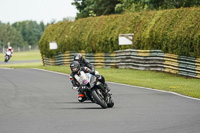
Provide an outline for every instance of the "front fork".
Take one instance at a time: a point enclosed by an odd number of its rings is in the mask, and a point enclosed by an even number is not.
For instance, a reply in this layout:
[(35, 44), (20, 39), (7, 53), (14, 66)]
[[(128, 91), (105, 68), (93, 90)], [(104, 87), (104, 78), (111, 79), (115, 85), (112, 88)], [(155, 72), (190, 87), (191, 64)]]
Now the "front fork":
[(100, 92), (103, 96), (106, 103), (109, 103), (111, 98), (111, 94), (109, 92), (109, 88), (108, 90), (107, 85), (105, 86), (101, 85), (104, 87), (100, 87), (102, 88), (97, 90), (100, 91)]

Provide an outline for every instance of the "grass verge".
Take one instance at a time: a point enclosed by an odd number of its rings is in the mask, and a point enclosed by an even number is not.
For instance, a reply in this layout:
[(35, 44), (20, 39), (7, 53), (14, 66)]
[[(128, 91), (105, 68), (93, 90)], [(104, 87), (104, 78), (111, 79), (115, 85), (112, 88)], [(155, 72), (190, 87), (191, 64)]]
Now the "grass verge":
[[(14, 61), (29, 60), (41, 60), (41, 55), (39, 51), (40, 50), (30, 50), (32, 51), (19, 52), (15, 52), (11, 55), (13, 55), (11, 59), (9, 60)], [(4, 59), (5, 54), (4, 53), (0, 53), (1, 60), (2, 59), (3, 59), (2, 62)]]
[[(146, 71), (127, 69), (108, 69), (102, 68), (100, 69), (95, 69), (100, 72), (99, 73), (105, 77), (106, 81), (114, 82), (132, 85), (136, 86), (140, 86), (150, 88), (168, 91), (176, 92), (185, 95), (197, 98), (200, 98), (200, 79), (190, 78), (182, 77), (184, 76), (175, 75), (167, 73), (152, 71)], [(21, 68), (38, 68), (46, 70), (54, 71), (69, 74), (71, 73), (70, 68), (66, 66), (42, 66), (42, 63), (28, 63), (24, 64), (6, 65), (1, 65), (0, 67)]]

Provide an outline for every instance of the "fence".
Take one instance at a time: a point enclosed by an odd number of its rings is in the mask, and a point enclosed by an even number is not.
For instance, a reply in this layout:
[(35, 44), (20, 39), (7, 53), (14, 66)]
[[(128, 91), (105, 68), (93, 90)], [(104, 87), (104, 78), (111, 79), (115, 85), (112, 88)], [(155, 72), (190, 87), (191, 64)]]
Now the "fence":
[[(200, 78), (200, 58), (196, 58), (183, 56), (180, 56), (172, 54), (168, 54), (164, 53), (160, 50), (144, 50), (126, 49), (128, 50), (124, 50), (114, 51), (116, 52), (111, 54), (109, 53), (86, 53), (83, 51), (80, 52), (83, 56), (85, 58), (91, 62), (96, 68), (105, 68), (103, 67), (110, 68), (112, 67), (117, 68), (126, 68), (144, 70), (152, 70), (163, 71), (176, 74), (193, 77)], [(52, 58), (47, 58), (43, 56), (42, 57), (44, 66), (45, 65), (65, 65), (69, 66), (69, 65), (73, 59), (75, 53), (73, 52), (68, 51), (63, 54), (60, 53)]]

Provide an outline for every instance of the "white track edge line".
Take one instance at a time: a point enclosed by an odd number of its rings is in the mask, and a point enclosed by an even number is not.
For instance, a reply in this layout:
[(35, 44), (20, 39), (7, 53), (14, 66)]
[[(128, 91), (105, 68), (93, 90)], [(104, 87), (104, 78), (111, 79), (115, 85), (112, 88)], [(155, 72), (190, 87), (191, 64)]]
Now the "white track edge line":
[[(200, 99), (188, 96), (184, 95), (174, 92), (161, 90), (156, 89), (148, 88), (137, 86), (129, 85), (120, 83), (110, 82), (106, 82), (109, 83), (119, 85), (121, 85), (131, 87), (135, 87), (143, 89), (155, 91), (167, 93), (173, 94), (179, 96), (190, 99), (200, 101)], [(60, 72), (56, 72), (48, 70), (41, 69), (37, 68), (30, 68), (33, 69), (42, 71), (49, 72), (62, 75), (69, 76), (69, 74), (65, 74)]]
[(0, 69), (15, 69), (13, 68), (12, 68), (0, 67)]
[(65, 74), (65, 73), (58, 72), (47, 70), (36, 68), (32, 68), (30, 69), (38, 70), (46, 72), (49, 72), (62, 75), (69, 76), (69, 74)]

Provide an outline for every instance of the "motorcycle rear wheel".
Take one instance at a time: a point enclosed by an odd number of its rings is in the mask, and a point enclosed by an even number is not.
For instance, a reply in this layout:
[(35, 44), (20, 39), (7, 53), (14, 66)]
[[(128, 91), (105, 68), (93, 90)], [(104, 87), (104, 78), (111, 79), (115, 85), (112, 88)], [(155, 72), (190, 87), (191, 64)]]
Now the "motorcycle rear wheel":
[(97, 90), (93, 90), (92, 93), (91, 93), (94, 99), (97, 103), (98, 104), (103, 108), (106, 109), (107, 108), (107, 104), (102, 96), (103, 95), (98, 93), (101, 93)]

